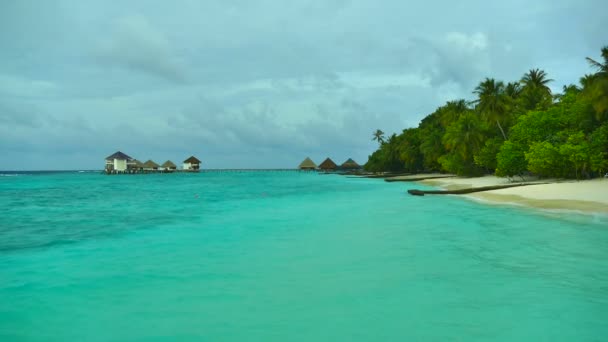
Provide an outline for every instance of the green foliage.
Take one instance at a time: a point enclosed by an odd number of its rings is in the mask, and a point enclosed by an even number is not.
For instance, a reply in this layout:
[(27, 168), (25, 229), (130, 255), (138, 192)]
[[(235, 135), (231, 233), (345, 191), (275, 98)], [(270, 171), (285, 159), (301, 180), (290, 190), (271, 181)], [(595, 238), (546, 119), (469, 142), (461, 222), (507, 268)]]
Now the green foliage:
[(566, 163), (566, 159), (560, 154), (560, 150), (550, 142), (546, 141), (536, 142), (531, 145), (528, 152), (525, 153), (525, 157), (528, 163), (528, 169), (532, 172), (544, 177), (555, 176), (561, 176), (565, 174), (564, 165)]
[(590, 151), (590, 167), (592, 171), (596, 172), (601, 175), (608, 171), (608, 123), (604, 123), (603, 125), (599, 127), (591, 134), (589, 139)]
[(547, 78), (547, 74), (543, 70), (537, 69), (532, 69), (522, 77), (520, 82), (523, 86), (520, 98), (519, 99), (521, 105), (524, 110), (543, 110), (549, 108), (552, 102), (551, 89), (546, 85), (553, 80)]
[(448, 151), (460, 154), (463, 159), (468, 160), (472, 160), (472, 155), (480, 149), (485, 139), (484, 133), (485, 127), (479, 118), (474, 114), (469, 112), (461, 115), (459, 119), (447, 127), (446, 131), (442, 139), (444, 145)]
[(521, 175), (527, 168), (527, 162), (525, 156), (525, 147), (521, 144), (508, 140), (500, 148), (500, 152), (496, 155), (497, 165), (495, 173), (498, 176), (503, 176), (512, 177), (516, 175)]
[(373, 132), (373, 136), (372, 140), (373, 140), (377, 141), (380, 145), (385, 142), (384, 132), (382, 130), (378, 129), (377, 130)]
[(423, 166), (426, 171), (442, 171), (442, 168), (439, 162), (439, 158), (447, 152), (442, 142), (442, 138), (445, 132), (445, 128), (440, 123), (439, 117), (438, 113), (433, 113), (422, 120), (422, 121), (419, 127), (420, 145), (420, 149), (423, 159)]
[(580, 82), (584, 84), (583, 93), (586, 99), (590, 100), (596, 113), (596, 119), (601, 122), (608, 120), (608, 46), (604, 46), (601, 51), (602, 60), (597, 61), (589, 57), (586, 58), (592, 68), (596, 69), (596, 73), (592, 75), (586, 75)]
[(510, 140), (528, 146), (535, 142), (544, 140), (553, 141), (557, 138), (557, 134), (562, 130), (566, 128), (566, 121), (567, 119), (559, 108), (553, 107), (546, 111), (531, 111), (526, 114), (519, 117), (516, 125), (511, 129)]
[(600, 122), (604, 122), (608, 120), (608, 77), (603, 77), (597, 76), (592, 79), (587, 87), (584, 88), (584, 98), (589, 101), (593, 108), (594, 109), (595, 119)]
[(445, 171), (459, 175), (464, 176), (477, 176), (483, 174), (483, 170), (475, 165), (469, 161), (464, 159), (461, 155), (454, 153), (450, 153), (440, 157), (439, 161)]
[(396, 172), (418, 172), (422, 170), (423, 158), (419, 148), (420, 142), (417, 128), (404, 130), (400, 135), (393, 134), (387, 141), (381, 143), (381, 147), (368, 158), (368, 162), (364, 166), (365, 170), (373, 172), (387, 171)]
[(486, 169), (486, 170), (491, 171), (495, 170), (497, 167), (497, 154), (499, 153), (500, 149), (505, 141), (501, 138), (493, 138), (486, 140), (484, 145), (478, 153), (474, 157), (475, 164)]
[(478, 112), (485, 118), (487, 122), (495, 122), (503, 137), (506, 141), (507, 137), (501, 123), (507, 120), (506, 115), (510, 105), (510, 98), (506, 95), (504, 83), (500, 81), (496, 81), (493, 79), (487, 78), (479, 84), (473, 92), (478, 95), (477, 108)]
[(414, 173), (423, 170), (423, 156), (420, 150), (420, 145), (421, 143), (419, 135), (419, 128), (412, 128), (404, 130), (401, 136), (399, 145), (400, 159), (403, 164), (404, 171)]
[(474, 155), (479, 152), (486, 138), (484, 133), (487, 129), (484, 123), (473, 112), (469, 111), (460, 115), (459, 119), (448, 126), (442, 140), (448, 153), (438, 159), (444, 169), (449, 172), (461, 175), (473, 175), (480, 174), (481, 170), (474, 162)]
[(572, 134), (568, 137), (567, 142), (559, 147), (559, 151), (563, 158), (567, 159), (574, 167), (575, 177), (579, 180), (579, 171), (582, 173), (587, 174), (587, 170), (590, 165), (591, 153), (590, 145), (586, 139), (585, 134), (579, 131), (579, 132)]

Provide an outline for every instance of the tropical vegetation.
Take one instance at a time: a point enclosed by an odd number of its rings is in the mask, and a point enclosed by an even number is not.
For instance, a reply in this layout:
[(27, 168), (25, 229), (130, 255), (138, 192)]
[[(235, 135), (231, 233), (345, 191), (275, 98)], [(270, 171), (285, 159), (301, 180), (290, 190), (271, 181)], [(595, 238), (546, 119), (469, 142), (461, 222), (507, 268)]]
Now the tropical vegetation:
[(601, 49), (601, 59), (586, 58), (593, 72), (581, 78), (580, 84), (564, 86), (560, 93), (554, 94), (549, 86), (553, 82), (543, 70), (531, 69), (517, 81), (507, 83), (491, 78), (484, 78), (473, 91), (475, 98), (470, 101), (462, 99), (447, 102), (422, 119), (418, 127), (405, 129), (399, 134), (393, 134), (386, 139), (382, 130), (373, 131), (373, 139), (379, 143), (379, 148), (369, 156), (365, 169), (374, 172), (447, 172), (465, 176), (472, 176), (493, 173), (499, 176), (513, 177), (531, 174), (543, 177), (590, 178), (608, 173), (608, 46)]

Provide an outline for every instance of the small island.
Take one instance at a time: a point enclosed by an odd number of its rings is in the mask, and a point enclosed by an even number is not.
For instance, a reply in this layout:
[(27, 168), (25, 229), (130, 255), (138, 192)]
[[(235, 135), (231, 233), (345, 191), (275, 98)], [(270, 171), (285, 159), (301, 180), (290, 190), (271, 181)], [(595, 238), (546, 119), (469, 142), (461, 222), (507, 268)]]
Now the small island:
[(601, 48), (601, 61), (587, 56), (592, 73), (582, 76), (578, 84), (564, 85), (559, 93), (553, 92), (549, 85), (555, 82), (542, 69), (531, 69), (518, 80), (505, 82), (491, 78), (483, 79), (472, 92), (474, 98), (449, 101), (424, 118), (417, 127), (404, 129), (400, 134), (393, 134), (387, 138), (382, 130), (378, 129), (373, 134), (373, 139), (379, 143), (379, 148), (370, 155), (363, 169), (374, 174), (408, 174), (404, 176), (386, 178), (387, 181), (421, 181), (444, 190), (408, 189), (412, 195), (437, 194), (474, 194), (476, 198), (491, 201), (512, 202), (545, 208), (574, 209), (586, 211), (608, 211), (608, 116), (608, 46)]

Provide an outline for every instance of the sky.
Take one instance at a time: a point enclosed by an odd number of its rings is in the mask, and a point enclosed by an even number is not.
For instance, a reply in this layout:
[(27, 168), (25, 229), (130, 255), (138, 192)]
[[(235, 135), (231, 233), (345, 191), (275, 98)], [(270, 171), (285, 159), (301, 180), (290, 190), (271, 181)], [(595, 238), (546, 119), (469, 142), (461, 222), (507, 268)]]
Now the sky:
[(485, 76), (512, 82), (534, 67), (544, 69), (554, 81), (550, 84), (555, 92), (591, 71), (584, 57), (599, 58), (600, 47), (607, 44), (608, 1), (602, 0), (469, 1), (335, 0), (277, 0), (66, 1), (2, 0), (0, 8), (0, 170), (39, 170), (102, 169), (105, 157), (119, 150), (142, 161), (152, 159), (159, 163), (169, 159), (179, 164), (192, 154), (203, 160), (203, 168), (295, 168), (307, 155), (318, 163), (329, 156), (338, 164), (350, 157), (363, 164), (377, 147), (371, 133), (379, 128), (389, 135), (418, 125), (420, 120), (450, 99), (473, 99), (472, 90)]

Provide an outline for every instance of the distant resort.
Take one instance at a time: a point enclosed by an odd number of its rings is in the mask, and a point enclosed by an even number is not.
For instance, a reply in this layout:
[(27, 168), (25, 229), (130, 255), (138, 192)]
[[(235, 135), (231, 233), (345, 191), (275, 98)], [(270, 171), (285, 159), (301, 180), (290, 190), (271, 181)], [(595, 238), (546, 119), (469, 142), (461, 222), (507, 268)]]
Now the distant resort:
[[(191, 156), (182, 162), (182, 169), (178, 169), (177, 165), (170, 160), (166, 161), (160, 165), (150, 159), (143, 163), (140, 161), (120, 151), (118, 151), (113, 154), (105, 158), (105, 167), (103, 172), (108, 175), (123, 174), (138, 174), (161, 173), (173, 173), (177, 172), (196, 173), (201, 171), (201, 162), (198, 158)], [(308, 157), (301, 162), (297, 168), (291, 169), (282, 169), (285, 171), (321, 171), (326, 173), (339, 172), (346, 173), (359, 172), (363, 167), (350, 158), (340, 165), (336, 164), (331, 158), (327, 158), (320, 164), (318, 165)]]
[(317, 171), (332, 172), (336, 172), (340, 171), (345, 172), (353, 172), (362, 170), (362, 167), (351, 158), (347, 159), (342, 165), (338, 165), (330, 158), (326, 158), (322, 163), (317, 166), (308, 156), (299, 165), (298, 169), (303, 170)]
[(169, 160), (160, 165), (150, 159), (143, 163), (136, 159), (129, 156), (121, 151), (117, 151), (117, 152), (105, 158), (105, 165), (104, 172), (107, 174), (135, 174), (158, 173), (191, 172), (199, 172), (201, 161), (193, 156), (190, 157), (183, 161), (182, 169), (178, 169), (176, 164)]

